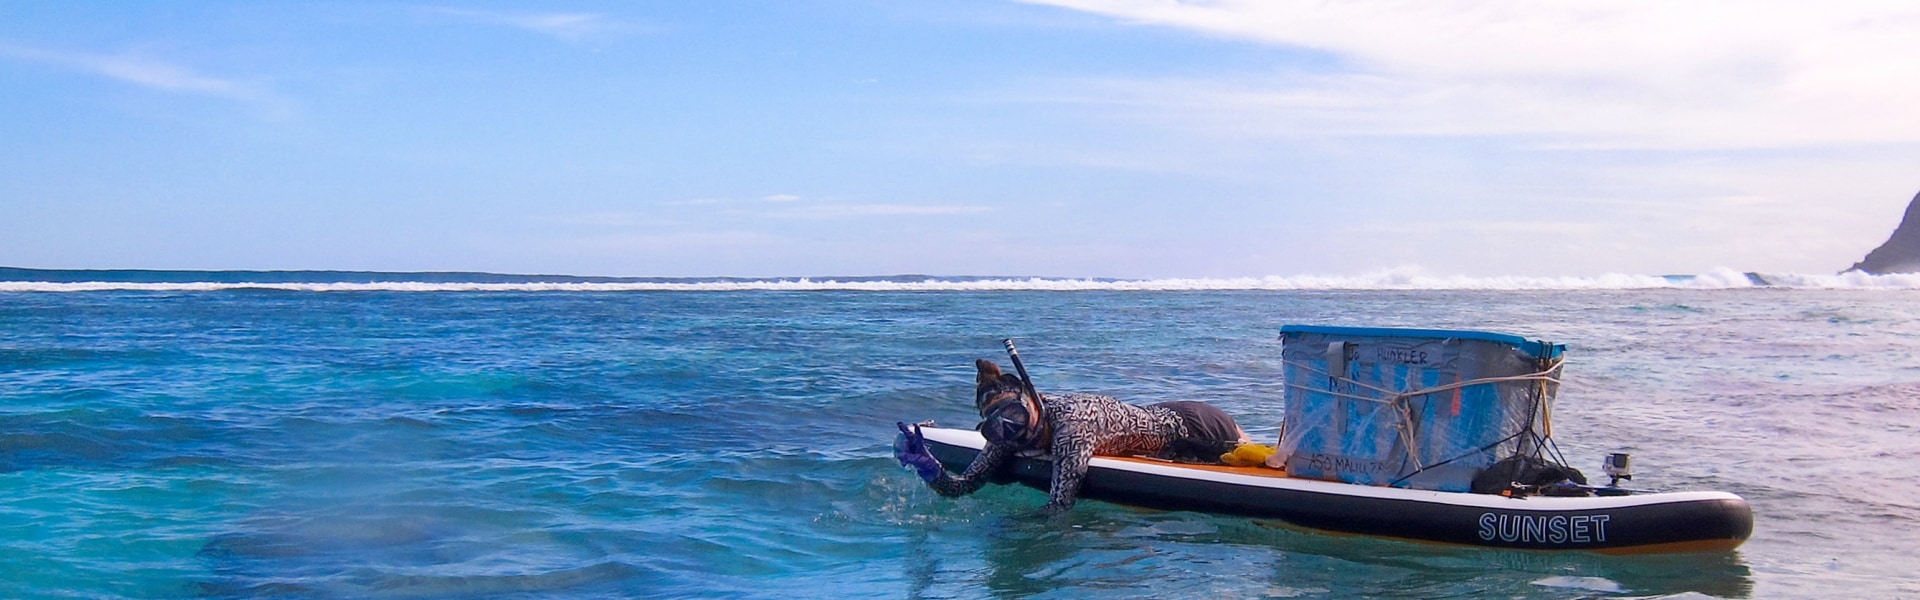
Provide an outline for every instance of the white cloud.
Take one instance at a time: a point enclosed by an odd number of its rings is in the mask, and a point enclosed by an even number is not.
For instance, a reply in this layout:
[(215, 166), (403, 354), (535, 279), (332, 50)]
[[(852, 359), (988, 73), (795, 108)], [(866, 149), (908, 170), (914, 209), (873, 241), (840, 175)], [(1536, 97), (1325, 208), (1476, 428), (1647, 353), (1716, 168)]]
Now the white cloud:
[(1898, 2), (1691, 1), (1631, 0), (1613, 2), (1485, 0), (1311, 2), (1262, 0), (1027, 0), (1110, 16), (1131, 23), (1176, 27), (1263, 43), (1323, 51), (1335, 57), (1342, 70), (1330, 73), (1285, 73), (1249, 80), (1162, 80), (1097, 82), (1077, 100), (1158, 107), (1185, 125), (1219, 133), (1398, 135), (1522, 135), (1551, 137), (1550, 145), (1663, 148), (1750, 148), (1846, 143), (1920, 142), (1920, 69), (1912, 68), (1912, 56), (1920, 56), (1920, 5)]
[(802, 198), (798, 196), (789, 194), (775, 194), (763, 197), (762, 200), (770, 202), (795, 202)]
[(624, 30), (627, 26), (603, 15), (590, 13), (531, 13), (451, 8), (429, 8), (430, 12), (476, 23), (505, 26), (552, 37), (570, 42), (577, 42)]
[(288, 102), (265, 88), (235, 80), (204, 75), (184, 66), (140, 56), (127, 54), (100, 54), (0, 45), (0, 56), (53, 66), (164, 92), (209, 96), (238, 101), (275, 113), (284, 113), (291, 109)]

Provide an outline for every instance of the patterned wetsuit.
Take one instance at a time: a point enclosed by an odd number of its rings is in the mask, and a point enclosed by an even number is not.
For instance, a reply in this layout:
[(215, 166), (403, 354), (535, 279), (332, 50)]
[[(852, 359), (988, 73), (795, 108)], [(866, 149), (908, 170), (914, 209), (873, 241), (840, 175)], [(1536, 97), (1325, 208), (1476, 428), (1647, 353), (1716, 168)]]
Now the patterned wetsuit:
[[(1051, 431), (1049, 451), (1054, 462), (1046, 512), (1061, 512), (1073, 506), (1093, 455), (1159, 455), (1177, 443), (1192, 448), (1198, 456), (1214, 456), (1232, 449), (1240, 434), (1230, 419), (1216, 409), (1194, 402), (1173, 402), (1143, 407), (1124, 403), (1107, 396), (1071, 393), (1041, 395), (1042, 414)], [(946, 497), (973, 493), (1023, 449), (1012, 443), (989, 443), (959, 477), (943, 472), (929, 486)], [(1222, 418), (1230, 432), (1224, 432), (1217, 425)]]

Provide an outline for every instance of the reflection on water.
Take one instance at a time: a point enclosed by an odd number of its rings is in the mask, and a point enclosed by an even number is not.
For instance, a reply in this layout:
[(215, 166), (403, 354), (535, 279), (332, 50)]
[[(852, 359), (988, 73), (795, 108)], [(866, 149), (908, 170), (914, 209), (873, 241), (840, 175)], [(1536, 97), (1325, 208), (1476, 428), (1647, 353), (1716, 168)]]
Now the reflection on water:
[(984, 547), (989, 569), (984, 584), (997, 597), (1028, 597), (1060, 586), (1056, 580), (1068, 577), (1068, 570), (1077, 565), (1074, 560), (1080, 548), (1068, 538), (1074, 535), (1070, 514), (1056, 517), (1028, 516), (1007, 518), (985, 533)]

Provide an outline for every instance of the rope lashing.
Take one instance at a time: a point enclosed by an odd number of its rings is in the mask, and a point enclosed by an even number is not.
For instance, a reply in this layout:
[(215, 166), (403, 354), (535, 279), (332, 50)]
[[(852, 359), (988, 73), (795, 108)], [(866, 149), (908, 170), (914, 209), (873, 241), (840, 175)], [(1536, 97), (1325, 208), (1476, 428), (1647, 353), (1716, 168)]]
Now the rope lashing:
[(1384, 398), (1363, 396), (1330, 389), (1323, 389), (1287, 381), (1286, 386), (1335, 396), (1377, 403), (1393, 403), (1416, 397), (1479, 385), (1513, 382), (1538, 382), (1543, 396), (1546, 385), (1557, 385), (1561, 383), (1555, 374), (1562, 367), (1562, 360), (1553, 360), (1545, 370), (1525, 375), (1490, 377), (1467, 380), (1432, 387), (1406, 391), (1399, 391), (1372, 385), (1345, 377), (1335, 376), (1302, 363), (1287, 361), (1285, 365), (1300, 368), (1314, 374), (1324, 376), (1337, 381), (1383, 394)]

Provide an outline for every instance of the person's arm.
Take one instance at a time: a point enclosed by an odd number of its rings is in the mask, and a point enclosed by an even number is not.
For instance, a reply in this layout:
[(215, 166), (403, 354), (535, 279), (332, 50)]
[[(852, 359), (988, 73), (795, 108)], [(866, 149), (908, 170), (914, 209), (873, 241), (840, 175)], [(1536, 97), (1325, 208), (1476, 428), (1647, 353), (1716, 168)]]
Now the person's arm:
[(1007, 463), (1016, 453), (1012, 445), (988, 443), (969, 465), (967, 469), (959, 476), (953, 476), (942, 470), (937, 478), (928, 481), (928, 485), (942, 496), (953, 497), (969, 494), (979, 489), (987, 482), (991, 475)]
[(917, 425), (911, 427), (899, 422), (902, 438), (895, 451), (896, 458), (903, 466), (913, 469), (927, 485), (943, 496), (954, 497), (972, 493), (984, 485), (993, 473), (1003, 466), (1016, 452), (1011, 445), (988, 443), (962, 474), (956, 477), (949, 474), (938, 460), (932, 456)]
[(1076, 500), (1094, 452), (1091, 440), (1077, 440), (1064, 436), (1057, 436), (1053, 444), (1053, 469), (1049, 492), (1049, 502), (1041, 509), (1044, 514), (1059, 514), (1071, 509)]

